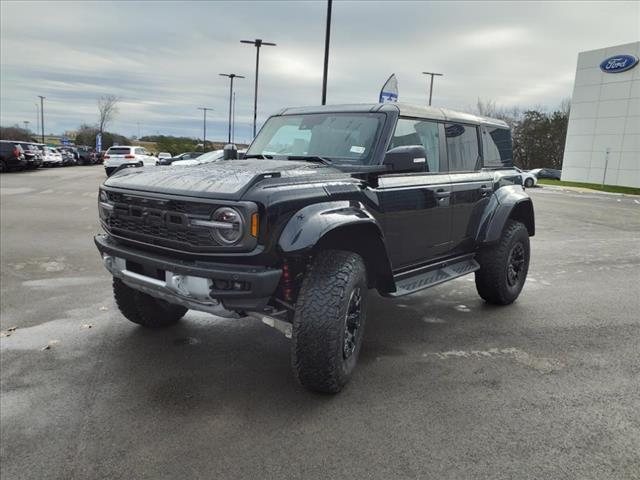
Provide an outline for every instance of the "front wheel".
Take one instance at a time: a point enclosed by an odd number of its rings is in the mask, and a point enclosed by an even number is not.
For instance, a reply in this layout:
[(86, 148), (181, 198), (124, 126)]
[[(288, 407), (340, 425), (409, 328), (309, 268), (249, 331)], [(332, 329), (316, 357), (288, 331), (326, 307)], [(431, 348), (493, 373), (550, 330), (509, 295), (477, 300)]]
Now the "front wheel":
[(496, 245), (485, 247), (479, 252), (477, 259), (481, 267), (475, 274), (475, 282), (478, 293), (488, 303), (499, 305), (505, 305), (510, 304), (516, 300), (524, 285), (528, 271), (530, 256), (530, 246), (527, 228), (520, 222), (509, 220), (499, 241)]
[(292, 366), (297, 380), (305, 387), (314, 391), (326, 393), (337, 393), (347, 384), (354, 370), (361, 347), (366, 317), (367, 291), (366, 267), (361, 256), (353, 252), (332, 250), (318, 252), (303, 280), (296, 304), (293, 322), (292, 343)]
[(116, 303), (120, 311), (126, 318), (132, 322), (148, 328), (157, 328), (166, 327), (174, 324), (180, 320), (186, 313), (188, 309), (181, 306), (175, 305), (169, 303), (133, 289), (128, 286), (118, 278), (113, 278), (113, 290)]
[(530, 178), (527, 178), (524, 183), (524, 186), (527, 188), (532, 188), (534, 185), (534, 180)]

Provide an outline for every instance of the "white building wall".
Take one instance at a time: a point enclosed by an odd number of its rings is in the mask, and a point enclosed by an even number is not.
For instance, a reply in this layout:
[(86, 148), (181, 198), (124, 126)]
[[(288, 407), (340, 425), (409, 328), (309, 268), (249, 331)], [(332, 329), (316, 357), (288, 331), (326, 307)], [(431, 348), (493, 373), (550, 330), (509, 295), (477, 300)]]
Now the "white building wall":
[(636, 187), (640, 187), (640, 64), (625, 72), (617, 73), (604, 73), (599, 67), (602, 61), (611, 56), (626, 54), (640, 57), (640, 41), (618, 46), (583, 52), (579, 54), (563, 161), (562, 180), (593, 183), (602, 183), (604, 177), (605, 184)]

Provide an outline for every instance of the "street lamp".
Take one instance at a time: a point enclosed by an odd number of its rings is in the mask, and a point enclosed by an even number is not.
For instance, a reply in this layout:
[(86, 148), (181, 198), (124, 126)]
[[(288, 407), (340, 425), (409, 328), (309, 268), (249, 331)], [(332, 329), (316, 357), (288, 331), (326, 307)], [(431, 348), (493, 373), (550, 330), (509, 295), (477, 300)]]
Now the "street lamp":
[(29, 127), (30, 121), (26, 120), (27, 121), (23, 121), (24, 127), (25, 125), (25, 130), (29, 131)]
[(213, 110), (213, 108), (203, 107), (197, 107), (197, 109), (203, 110), (204, 117), (203, 120), (203, 152), (207, 151), (206, 150), (206, 121), (207, 111)]
[(431, 76), (430, 81), (430, 87), (429, 92), (428, 105), (431, 106), (432, 102), (432, 96), (433, 86), (434, 76), (443, 76), (443, 74), (441, 73), (426, 72), (422, 72), (423, 74)]
[(332, 0), (327, 0), (327, 15), (326, 20), (325, 43), (324, 65), (323, 72), (322, 101), (322, 105), (326, 105), (326, 98), (328, 75), (329, 50), (330, 42), (331, 19), (332, 7)]
[(45, 144), (44, 135), (44, 130), (45, 132), (44, 125), (43, 102), (46, 97), (39, 95), (38, 96), (40, 99), (40, 105), (41, 125), (41, 143)]
[(230, 80), (230, 84), (229, 107), (229, 114), (228, 137), (228, 143), (231, 143), (232, 117), (233, 99), (233, 88), (234, 78), (246, 78), (243, 76), (232, 73), (230, 74), (225, 74), (221, 73), (220, 76), (228, 77)]
[(257, 136), (256, 135), (257, 123), (257, 108), (258, 86), (259, 59), (260, 51), (260, 46), (276, 46), (275, 43), (266, 42), (261, 39), (256, 39), (252, 41), (250, 40), (241, 40), (240, 43), (251, 44), (256, 47), (256, 60), (255, 79), (254, 102), (254, 112), (253, 133), (253, 137)]

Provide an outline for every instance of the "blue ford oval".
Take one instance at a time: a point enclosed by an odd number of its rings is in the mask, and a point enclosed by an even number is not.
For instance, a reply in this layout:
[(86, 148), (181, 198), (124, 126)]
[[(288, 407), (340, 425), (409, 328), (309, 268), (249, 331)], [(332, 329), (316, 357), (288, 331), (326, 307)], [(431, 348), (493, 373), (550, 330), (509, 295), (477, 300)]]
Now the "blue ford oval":
[(635, 66), (638, 62), (638, 58), (632, 55), (616, 55), (618, 56), (613, 56), (606, 59), (600, 64), (600, 68), (603, 72), (608, 73), (618, 73), (623, 72), (629, 70)]

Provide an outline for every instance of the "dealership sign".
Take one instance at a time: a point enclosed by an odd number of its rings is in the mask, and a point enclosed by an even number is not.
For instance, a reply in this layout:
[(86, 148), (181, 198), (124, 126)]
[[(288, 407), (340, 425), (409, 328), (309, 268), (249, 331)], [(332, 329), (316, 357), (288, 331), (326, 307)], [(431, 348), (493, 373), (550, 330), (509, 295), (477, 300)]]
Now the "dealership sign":
[(638, 58), (632, 55), (618, 55), (606, 59), (600, 64), (600, 68), (603, 72), (608, 73), (618, 73), (626, 71), (631, 69), (638, 64)]

